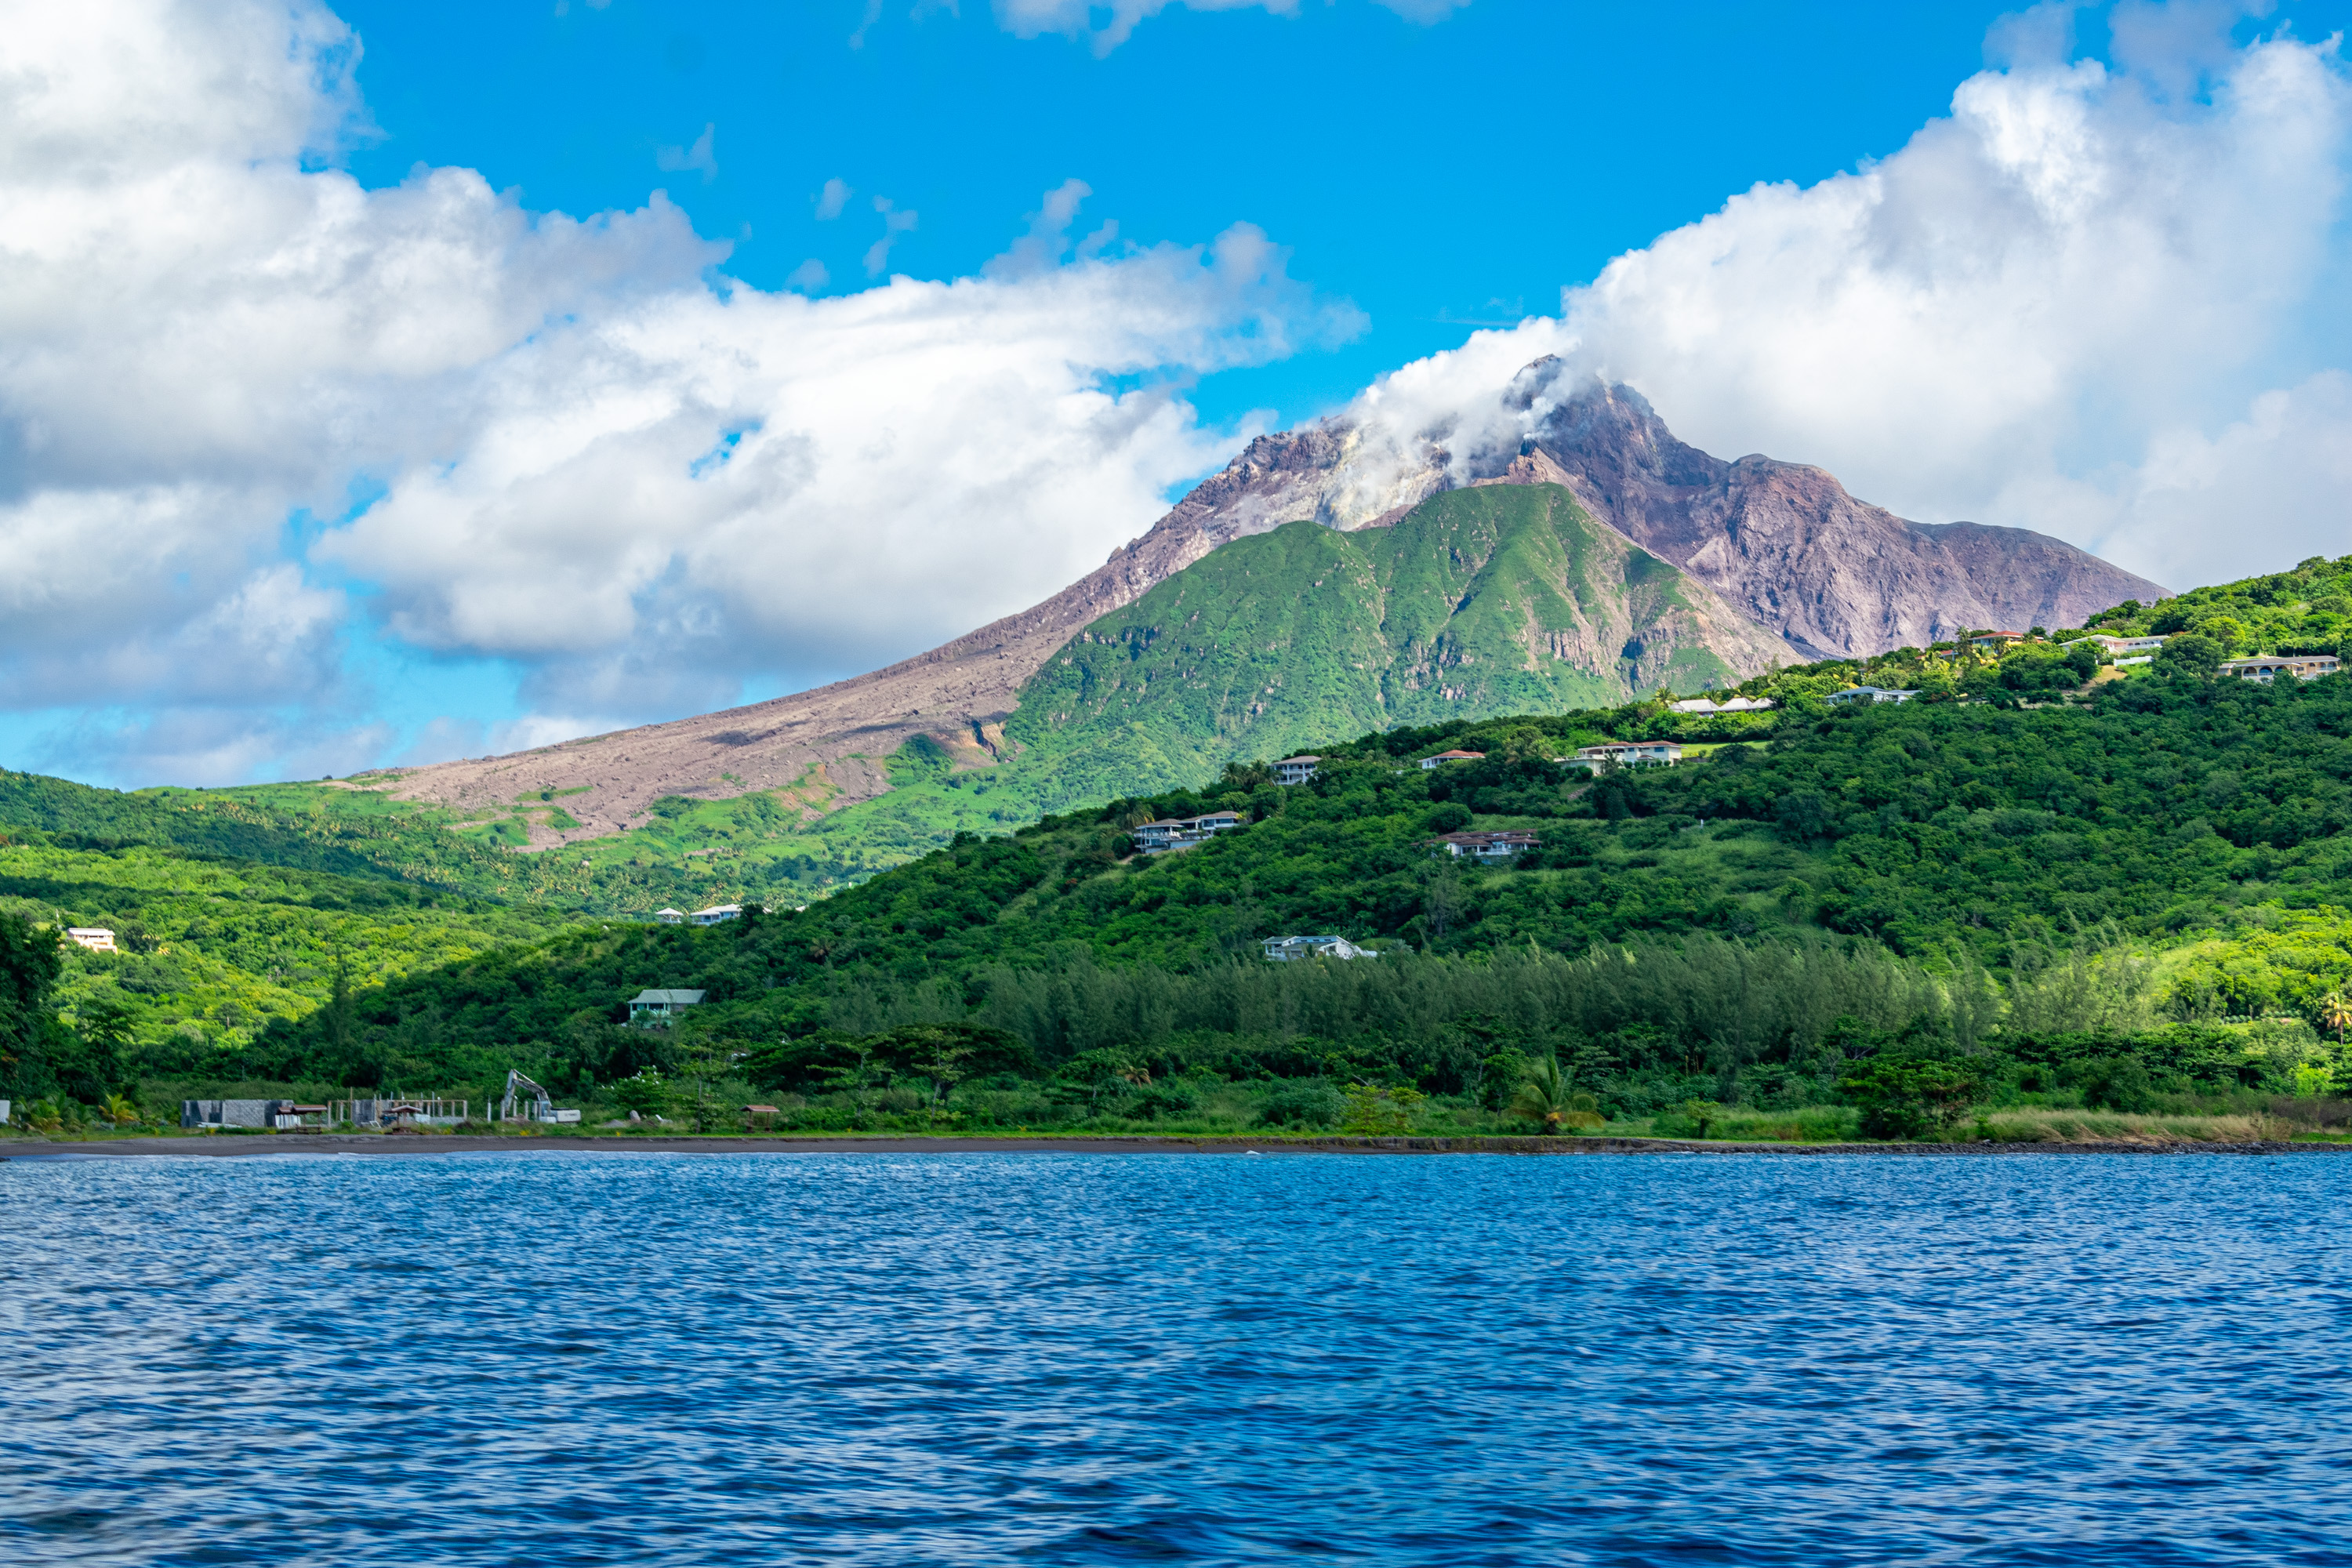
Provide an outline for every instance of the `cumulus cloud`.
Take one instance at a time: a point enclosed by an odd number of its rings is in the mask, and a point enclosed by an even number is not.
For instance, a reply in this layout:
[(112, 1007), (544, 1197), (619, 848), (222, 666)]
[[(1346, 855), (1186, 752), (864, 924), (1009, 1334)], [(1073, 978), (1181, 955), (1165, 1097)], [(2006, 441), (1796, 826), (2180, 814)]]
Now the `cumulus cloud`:
[[(1021, 37), (1035, 37), (1048, 33), (1089, 40), (1097, 55), (1108, 54), (1128, 39), (1140, 22), (1174, 5), (1203, 13), (1258, 9), (1286, 17), (1299, 13), (1299, 0), (993, 0), (999, 25)], [(1427, 24), (1439, 21), (1470, 4), (1470, 0), (1375, 0), (1376, 4), (1409, 20)], [(1094, 26), (1096, 15), (1109, 13), (1102, 26)]]
[(1157, 512), (1165, 484), (1214, 463), (1232, 438), (1204, 431), (1168, 385), (1109, 392), (1102, 381), (1179, 364), (1202, 372), (1287, 353), (1305, 331), (1348, 330), (1285, 278), (1281, 251), (1244, 225), (1206, 247), (1171, 246), (1010, 277), (892, 284), (840, 299), (684, 291), (543, 337), (505, 358), (490, 379), (478, 428), (457, 457), (413, 466), (365, 515), (320, 542), (319, 553), (378, 588), (382, 611), (398, 637), (425, 649), (496, 654), (535, 668), (534, 700), (572, 711), (622, 711), (720, 701), (749, 667), (872, 664), (1020, 606), (1081, 574)]
[[(1107, 250), (947, 283), (898, 279), (861, 295), (822, 301), (742, 287), (667, 201), (583, 220), (525, 210), (467, 169), (421, 169), (397, 188), (368, 190), (317, 157), (366, 127), (351, 81), (358, 44), (325, 9), (280, 0), (97, 0), (72, 11), (12, 6), (0, 36), (0, 707), (114, 713), (70, 725), (62, 742), (134, 776), (214, 780), (347, 746), (317, 740), (326, 728), (384, 750), (339, 648), (355, 617), (431, 656), (514, 659), (537, 710), (514, 734), (732, 699), (748, 673), (788, 682), (910, 652), (1045, 595), (1151, 520), (1165, 485), (1213, 463), (1232, 437), (1203, 432), (1176, 390), (1190, 376), (1355, 327), (1285, 277), (1282, 252), (1246, 226), (1203, 246)], [(1048, 193), (1031, 238), (1066, 228), (1084, 187)], [(877, 270), (916, 216), (881, 198)], [(709, 163), (709, 134), (680, 158)]]
[(820, 221), (828, 221), (840, 216), (855, 190), (844, 181), (836, 177), (827, 179), (814, 200), (814, 217)]
[(1383, 431), (1402, 465), (1426, 460), (1425, 434), (1443, 434), (1457, 461), (1542, 413), (1512, 408), (1503, 395), (1516, 366), (1554, 353), (1577, 374), (1634, 384), (1686, 440), (1728, 456), (1757, 450), (1828, 467), (1859, 494), (1925, 521), (1962, 518), (2038, 528), (2184, 580), (2248, 570), (2310, 532), (2277, 486), (2220, 542), (2189, 543), (2177, 500), (2204, 482), (2179, 476), (2242, 470), (2259, 451), (2278, 471), (2317, 476), (2341, 453), (2340, 383), (2326, 378), (2265, 392), (2301, 353), (2315, 314), (2341, 308), (2321, 287), (2342, 189), (2348, 96), (2336, 47), (2280, 37), (2233, 48), (2213, 6), (2118, 11), (2119, 64), (2027, 59), (1964, 82), (1950, 110), (1885, 160), (1811, 185), (1761, 184), (1564, 291), (1561, 314), (1496, 331), (1385, 377), (1353, 410)]

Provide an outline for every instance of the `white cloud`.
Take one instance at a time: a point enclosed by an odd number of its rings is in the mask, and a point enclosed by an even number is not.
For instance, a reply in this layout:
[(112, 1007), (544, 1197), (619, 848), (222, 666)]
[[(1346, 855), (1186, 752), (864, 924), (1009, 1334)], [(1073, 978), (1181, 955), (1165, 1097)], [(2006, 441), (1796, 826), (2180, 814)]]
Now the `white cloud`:
[[(1201, 13), (1261, 9), (1277, 16), (1291, 16), (1299, 13), (1299, 0), (993, 0), (999, 26), (1021, 37), (1034, 37), (1050, 33), (1090, 41), (1097, 55), (1108, 54), (1128, 39), (1140, 22), (1176, 5)], [(1374, 0), (1378, 5), (1411, 21), (1433, 25), (1470, 4), (1472, 0)], [(1093, 25), (1097, 13), (1109, 13), (1102, 26)]]
[(892, 284), (840, 299), (683, 292), (544, 336), (499, 363), (475, 436), (454, 458), (416, 464), (358, 521), (321, 542), (320, 553), (383, 590), (383, 612), (403, 639), (436, 651), (489, 653), (541, 667), (538, 700), (605, 712), (722, 700), (748, 668), (864, 667), (1022, 606), (1081, 574), (1158, 512), (1165, 485), (1215, 462), (1232, 437), (1201, 431), (1184, 402), (1161, 386), (1112, 394), (1100, 382), (1177, 364), (1197, 372), (1279, 356), (1326, 322), (1282, 273), (1282, 253), (1244, 226), (1206, 247), (1163, 247), (1007, 277)]
[(814, 202), (814, 216), (818, 221), (828, 221), (838, 217), (845, 209), (849, 197), (854, 194), (854, 189), (840, 178), (827, 178)]
[[(147, 713), (69, 724), (65, 742), (142, 776), (223, 777), (343, 736), (379, 746), (340, 649), (359, 603), (393, 636), (436, 655), (516, 658), (540, 712), (613, 722), (736, 696), (743, 677), (824, 676), (912, 651), (1047, 594), (1151, 521), (1165, 485), (1213, 462), (1231, 437), (1204, 433), (1171, 386), (1216, 366), (1270, 358), (1355, 323), (1286, 279), (1281, 253), (1246, 226), (1203, 247), (1092, 252), (956, 282), (897, 280), (845, 300), (763, 293), (710, 273), (724, 258), (664, 201), (583, 221), (525, 211), (467, 169), (421, 169), (397, 188), (372, 191), (305, 156), (355, 132), (354, 39), (320, 7), (281, 0), (94, 0), (65, 19), (51, 7), (0, 7), (0, 708)], [(877, 269), (917, 216), (878, 198)], [(1041, 205), (1055, 244), (1085, 188), (1066, 184)], [(709, 163), (709, 134), (679, 158)]]
[[(1412, 464), (1424, 426), (1452, 426), (1457, 455), (1481, 439), (1514, 439), (1523, 419), (1497, 396), (1512, 368), (1549, 352), (1574, 370), (1636, 384), (1685, 440), (1727, 456), (1757, 451), (1825, 466), (1858, 494), (1928, 521), (1963, 518), (2052, 531), (2133, 563), (2173, 561), (2175, 571), (2252, 571), (2303, 530), (2263, 510), (2237, 525), (2231, 564), (2162, 541), (2180, 520), (2156, 498), (2179, 491), (2158, 477), (2283, 374), (2301, 381), (2307, 322), (2341, 306), (2320, 288), (2343, 184), (2348, 94), (2336, 47), (2281, 37), (2217, 53), (2210, 6), (2189, 16), (2117, 14), (2135, 50), (2128, 70), (2043, 62), (1979, 74), (1958, 89), (1951, 110), (1885, 160), (1810, 186), (1759, 184), (1711, 216), (1612, 262), (1591, 285), (1565, 291), (1561, 316), (1489, 334), (1388, 376), (1359, 403)], [(2302, 385), (2198, 450), (2263, 450), (2298, 473), (2328, 468), (2328, 383)]]
[(869, 248), (864, 258), (865, 269), (869, 278), (879, 278), (887, 268), (889, 252), (899, 235), (914, 230), (918, 225), (918, 214), (913, 210), (897, 210), (890, 198), (877, 195), (873, 200), (873, 208), (884, 220), (882, 237)]
[(706, 184), (715, 179), (718, 172), (714, 150), (715, 124), (707, 123), (698, 138), (689, 146), (663, 146), (656, 149), (656, 166), (664, 172), (699, 172)]

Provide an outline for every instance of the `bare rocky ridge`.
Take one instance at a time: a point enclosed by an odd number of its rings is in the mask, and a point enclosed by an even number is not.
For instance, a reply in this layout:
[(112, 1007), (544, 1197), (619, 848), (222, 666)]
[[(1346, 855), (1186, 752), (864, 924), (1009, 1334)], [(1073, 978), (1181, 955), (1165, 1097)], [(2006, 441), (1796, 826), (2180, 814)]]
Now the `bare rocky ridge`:
[(1596, 517), (1695, 575), (1813, 658), (1856, 657), (1929, 643), (1968, 629), (2068, 626), (2128, 597), (2151, 602), (2168, 591), (2062, 542), (2030, 531), (1969, 523), (1919, 524), (1851, 497), (1832, 476), (1819, 468), (1752, 455), (1729, 463), (1679, 442), (1637, 393), (1601, 386), (1571, 397), (1529, 432), (1507, 470), (1566, 483)]
[(1924, 644), (1965, 627), (2065, 626), (2125, 598), (2155, 599), (2167, 590), (2053, 539), (2020, 529), (1914, 523), (1853, 498), (1824, 470), (1755, 456), (1727, 463), (1678, 441), (1638, 395), (1624, 387), (1591, 387), (1537, 415), (1551, 374), (1539, 363), (1514, 384), (1524, 434), (1517, 444), (1458, 460), (1434, 441), (1404, 462), (1358, 427), (1334, 421), (1260, 438), (1098, 569), (1039, 605), (880, 671), (766, 702), (493, 758), (440, 763), (399, 774), (397, 794), (463, 809), (489, 808), (544, 791), (583, 791), (559, 800), (581, 826), (562, 833), (533, 829), (534, 847), (611, 834), (636, 822), (663, 795), (724, 798), (757, 790), (791, 790), (809, 817), (887, 790), (883, 761), (919, 731), (931, 734), (966, 764), (993, 762), (1019, 689), (1072, 635), (1232, 540), (1304, 518), (1343, 529), (1389, 525), (1433, 493), (1463, 483), (1564, 483), (1596, 519), (1686, 571), (1768, 633), (1813, 658), (1845, 657)]

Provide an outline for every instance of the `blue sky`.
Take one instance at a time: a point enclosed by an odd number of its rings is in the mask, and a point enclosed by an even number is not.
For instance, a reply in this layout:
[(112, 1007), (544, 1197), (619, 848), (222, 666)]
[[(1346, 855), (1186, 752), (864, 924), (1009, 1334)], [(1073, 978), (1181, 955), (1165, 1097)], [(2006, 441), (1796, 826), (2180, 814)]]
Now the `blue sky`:
[[(1759, 181), (1812, 182), (1898, 146), (1979, 67), (1997, 5), (1475, 4), (1426, 25), (1360, 0), (1306, 5), (1296, 15), (1164, 11), (1106, 55), (1059, 35), (1024, 39), (992, 24), (984, 5), (887, 8), (868, 24), (863, 1), (754, 5), (706, 3), (514, 5), (486, 23), (479, 6), (368, 0), (338, 7), (366, 42), (359, 79), (384, 135), (349, 163), (370, 184), (395, 184), (414, 163), (470, 165), (532, 206), (580, 213), (634, 206), (662, 187), (706, 236), (733, 242), (726, 270), (762, 289), (782, 289), (814, 257), (836, 294), (867, 285), (863, 258), (884, 231), (877, 195), (920, 219), (891, 247), (890, 268), (929, 278), (968, 275), (1007, 245), (1045, 191), (1075, 177), (1091, 187), (1081, 227), (1114, 219), (1125, 239), (1191, 243), (1243, 220), (1293, 250), (1292, 274), (1360, 307), (1370, 325), (1352, 343), (1209, 380), (1198, 401), (1211, 421), (1268, 406), (1289, 423), (1341, 405), (1381, 372), (1462, 342), (1468, 323), (1507, 324), (1556, 308), (1559, 289)], [(711, 170), (662, 168), (664, 149), (689, 153), (709, 127)], [(856, 190), (838, 219), (814, 216), (827, 180)], [(2081, 29), (2096, 47), (2100, 16)]]
[[(1713, 449), (1815, 460), (1906, 515), (2038, 526), (2177, 582), (2236, 573), (2333, 536), (2352, 400), (2344, 310), (2345, 70), (2329, 43), (2352, 6), (1609, 5), (1433, 0), (1077, 5), (1062, 0), (509, 5), (227, 0), (194, 16), (151, 0), (100, 1), (0, 37), (0, 66), (47, 84), (5, 110), (5, 249), (26, 268), (0, 322), (0, 550), (24, 587), (0, 636), (0, 761), (107, 783), (227, 782), (474, 753), (747, 700), (858, 672), (1024, 605), (1085, 570), (1253, 435), (1345, 408), (1377, 386), (1391, 410), (1457, 412), (1524, 358), (1559, 351), (1642, 387), (1682, 435)], [(2251, 509), (2224, 552), (2207, 547), (2217, 498)]]

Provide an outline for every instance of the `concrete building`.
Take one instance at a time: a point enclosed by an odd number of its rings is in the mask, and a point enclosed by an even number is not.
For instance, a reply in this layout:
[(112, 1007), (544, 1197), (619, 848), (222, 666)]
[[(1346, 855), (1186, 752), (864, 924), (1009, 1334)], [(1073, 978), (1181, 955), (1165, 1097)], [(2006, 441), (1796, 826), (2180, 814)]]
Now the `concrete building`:
[(323, 1104), (305, 1104), (285, 1100), (187, 1100), (183, 1101), (181, 1125), (184, 1129), (218, 1130), (237, 1129), (271, 1131), (323, 1131), (330, 1116), (330, 1107)]
[(1326, 934), (1322, 935), (1297, 935), (1265, 939), (1262, 944), (1266, 960), (1276, 962), (1293, 962), (1312, 958), (1328, 958), (1344, 960), (1379, 957), (1378, 953), (1352, 943), (1342, 936)]
[(2224, 661), (2220, 668), (2221, 673), (2266, 683), (2284, 675), (2308, 681), (2338, 671), (2339, 662), (2335, 655), (2287, 655), (2242, 658)]
[(66, 934), (68, 940), (89, 951), (111, 952), (118, 951), (113, 931), (104, 928), (68, 928)]
[(1859, 702), (1865, 703), (1906, 702), (1919, 695), (1919, 689), (1884, 689), (1874, 686), (1858, 686), (1827, 695), (1822, 700), (1834, 705), (1845, 705)]
[(740, 918), (743, 907), (739, 904), (726, 904), (708, 908), (695, 911), (686, 917), (687, 922), (699, 926), (709, 926)]
[(634, 1026), (667, 1027), (686, 1009), (703, 1001), (708, 993), (698, 989), (646, 989), (629, 1002), (630, 1023)]
[(1271, 765), (1276, 783), (1283, 785), (1303, 784), (1315, 776), (1320, 758), (1314, 755), (1303, 755), (1278, 760)]
[(687, 917), (685, 912), (670, 908), (666, 908), (656, 911), (654, 917), (658, 922), (670, 925), (677, 925), (685, 923)]
[(1457, 762), (1483, 760), (1485, 752), (1455, 749), (1444, 752), (1419, 760), (1418, 766), (1425, 771), (1433, 770), (1442, 764)]

